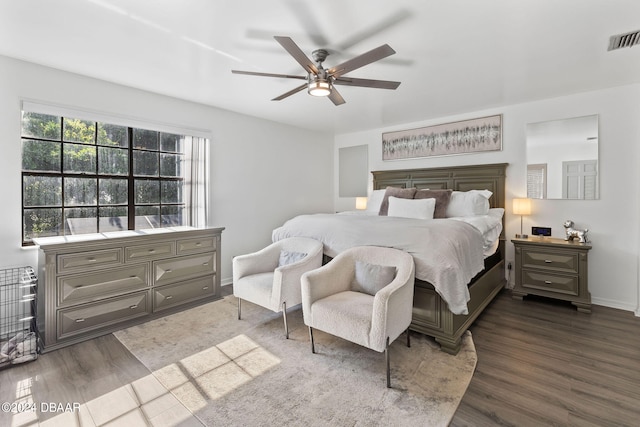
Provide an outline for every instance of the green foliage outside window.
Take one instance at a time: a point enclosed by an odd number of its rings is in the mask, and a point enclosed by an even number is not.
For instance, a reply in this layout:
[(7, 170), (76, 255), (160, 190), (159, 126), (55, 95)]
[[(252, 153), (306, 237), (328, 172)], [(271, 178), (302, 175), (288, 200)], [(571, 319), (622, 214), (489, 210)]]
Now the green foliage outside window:
[(182, 187), (183, 136), (92, 121), (27, 112), (22, 113), (23, 223), (23, 244), (37, 237), (125, 230), (133, 223), (135, 229), (164, 226), (182, 225), (183, 212)]

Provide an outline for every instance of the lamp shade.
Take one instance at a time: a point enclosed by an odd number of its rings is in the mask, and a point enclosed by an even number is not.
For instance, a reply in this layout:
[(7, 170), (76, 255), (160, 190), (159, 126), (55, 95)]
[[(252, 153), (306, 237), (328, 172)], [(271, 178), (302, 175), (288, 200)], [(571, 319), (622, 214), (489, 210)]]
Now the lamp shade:
[(367, 207), (367, 197), (356, 197), (356, 209), (359, 210), (365, 210)]
[(331, 85), (329, 81), (322, 79), (318, 78), (308, 83), (308, 93), (313, 96), (327, 96), (331, 94)]
[(514, 198), (513, 201), (513, 214), (518, 215), (531, 215), (531, 199), (527, 198)]

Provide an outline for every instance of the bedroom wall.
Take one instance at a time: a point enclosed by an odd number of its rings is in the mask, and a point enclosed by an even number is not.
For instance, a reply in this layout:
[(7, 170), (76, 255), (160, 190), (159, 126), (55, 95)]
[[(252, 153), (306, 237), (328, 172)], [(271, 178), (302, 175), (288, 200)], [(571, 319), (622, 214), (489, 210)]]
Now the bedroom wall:
[(26, 99), (115, 116), (191, 129), (211, 130), (211, 203), (209, 225), (226, 227), (222, 237), (222, 259), (221, 278), (223, 283), (231, 282), (231, 260), (233, 256), (260, 248), (271, 242), (271, 231), (295, 214), (332, 210), (333, 206), (333, 190), (330, 184), (333, 176), (333, 140), (330, 135), (307, 131), (199, 104), (187, 102), (0, 56), (0, 145), (2, 149), (0, 168), (3, 207), (0, 211), (0, 267), (37, 265), (35, 248), (21, 248), (21, 175), (20, 114), (21, 100)]
[[(533, 200), (533, 215), (524, 219), (525, 231), (533, 225), (551, 226), (555, 237), (564, 237), (563, 220), (574, 219), (578, 228), (588, 228), (593, 247), (589, 255), (589, 286), (594, 304), (633, 311), (640, 316), (639, 258), (640, 228), (640, 170), (637, 166), (640, 159), (640, 85), (626, 86), (486, 110), (420, 122), (405, 123), (397, 126), (339, 135), (335, 135), (334, 162), (337, 162), (338, 151), (341, 147), (369, 144), (369, 170), (378, 170), (431, 167), (508, 162), (506, 190), (506, 235), (509, 239), (519, 231), (521, 217), (511, 214), (511, 199), (526, 196), (526, 171), (525, 126), (529, 123), (595, 114), (599, 114), (600, 152), (599, 160), (601, 199), (591, 201), (567, 200)], [(396, 161), (381, 161), (381, 133), (389, 131), (406, 129), (503, 113), (503, 151), (497, 152)], [(335, 198), (335, 210), (353, 210), (356, 203), (353, 198)], [(507, 261), (514, 261), (514, 246), (509, 242), (507, 246)], [(338, 181), (337, 170), (334, 174), (334, 188)], [(371, 190), (371, 175), (368, 184)]]

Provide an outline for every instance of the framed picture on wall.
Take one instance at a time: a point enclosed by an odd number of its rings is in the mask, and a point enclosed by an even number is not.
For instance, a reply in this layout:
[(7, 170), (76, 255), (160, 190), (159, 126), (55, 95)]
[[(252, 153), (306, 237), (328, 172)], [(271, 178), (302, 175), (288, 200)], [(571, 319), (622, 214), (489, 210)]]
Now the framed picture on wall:
[(502, 150), (502, 114), (485, 117), (407, 130), (388, 132), (382, 134), (382, 160), (396, 160), (438, 156), (445, 156)]

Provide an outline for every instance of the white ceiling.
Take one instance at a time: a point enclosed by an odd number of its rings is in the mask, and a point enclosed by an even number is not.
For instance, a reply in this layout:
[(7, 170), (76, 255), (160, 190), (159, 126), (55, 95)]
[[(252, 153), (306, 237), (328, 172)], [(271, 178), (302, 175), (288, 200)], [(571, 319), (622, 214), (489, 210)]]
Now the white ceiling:
[[(640, 0), (623, 0), (270, 0), (0, 0), (0, 54), (108, 81), (310, 129), (341, 133), (428, 119), (597, 89), (640, 82), (640, 47), (607, 52), (609, 36), (640, 29)], [(397, 54), (347, 74), (354, 77), (402, 81), (397, 91), (341, 86), (340, 91), (347, 103), (336, 107), (327, 99), (311, 97), (304, 90), (280, 102), (271, 99), (299, 85), (301, 81), (231, 74), (231, 69), (304, 75), (304, 71), (271, 36), (290, 35), (306, 54), (321, 46), (333, 52), (324, 65), (331, 66), (388, 42)]]

